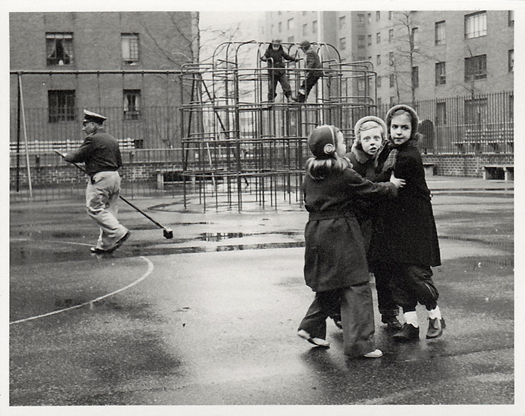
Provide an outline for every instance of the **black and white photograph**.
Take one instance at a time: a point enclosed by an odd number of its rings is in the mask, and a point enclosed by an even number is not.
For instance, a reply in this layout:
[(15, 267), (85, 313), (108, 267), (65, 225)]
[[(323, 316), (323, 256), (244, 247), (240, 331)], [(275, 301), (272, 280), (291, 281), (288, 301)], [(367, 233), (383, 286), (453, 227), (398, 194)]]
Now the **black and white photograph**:
[(4, 139), (4, 203), (3, 276), (0, 297), (2, 312), (0, 414), (5, 416), (62, 415), (342, 415), (524, 415), (525, 295), (522, 221), (524, 170), (515, 164), (515, 154), (523, 154), (524, 127), (514, 116), (525, 115), (523, 82), (525, 1), (268, 1), (263, 3), (232, 1), (37, 2), (8, 0), (0, 16), (3, 52), (0, 115), (8, 133)]

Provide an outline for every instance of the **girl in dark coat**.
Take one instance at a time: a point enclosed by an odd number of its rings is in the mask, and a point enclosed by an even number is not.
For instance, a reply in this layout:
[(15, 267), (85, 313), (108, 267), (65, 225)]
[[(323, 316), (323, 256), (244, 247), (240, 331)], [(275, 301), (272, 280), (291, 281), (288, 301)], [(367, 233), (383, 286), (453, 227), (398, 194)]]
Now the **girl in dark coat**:
[(372, 297), (369, 284), (369, 276), (363, 237), (355, 215), (357, 195), (373, 198), (380, 196), (395, 196), (398, 188), (404, 183), (393, 176), (390, 183), (375, 184), (364, 179), (353, 170), (348, 159), (340, 156), (346, 153), (342, 134), (336, 127), (327, 125), (316, 128), (308, 138), (308, 144), (315, 157), (307, 160), (304, 187), (305, 206), (309, 213), (309, 219), (305, 229), (305, 258), (304, 273), (306, 284), (316, 293), (316, 297), (299, 327), (298, 335), (318, 346), (329, 347), (326, 337), (326, 318), (340, 302), (343, 329), (344, 351), (345, 355), (375, 358), (382, 356), (382, 351), (375, 349)]
[[(354, 170), (365, 178), (375, 182), (378, 177), (377, 170), (378, 162), (377, 158), (386, 143), (387, 128), (385, 123), (380, 118), (373, 116), (367, 116), (358, 120), (354, 128), (354, 140), (352, 144), (351, 152), (348, 155)], [(382, 279), (383, 274), (379, 274), (375, 276), (375, 285), (377, 293), (378, 303), (378, 308), (381, 315), (381, 321), (386, 324), (389, 330), (399, 330), (403, 327), (397, 318), (399, 309), (394, 300), (389, 281)], [(375, 202), (363, 201), (361, 210), (358, 215), (358, 219), (361, 226), (365, 242), (365, 247), (368, 252), (379, 206), (377, 206), (381, 201)], [(370, 272), (373, 272), (373, 264), (369, 261)]]
[(381, 205), (382, 228), (377, 230), (373, 234), (369, 256), (374, 265), (374, 273), (391, 282), (395, 301), (402, 308), (405, 321), (402, 330), (394, 335), (394, 339), (398, 341), (419, 340), (419, 328), (415, 306), (420, 302), (429, 312), (429, 324), (426, 338), (435, 338), (442, 335), (445, 324), (437, 303), (439, 294), (432, 279), (431, 267), (441, 265), (440, 254), (436, 228), (432, 209), (430, 193), (426, 183), (423, 164), (417, 145), (417, 134), (418, 118), (416, 113), (411, 107), (404, 105), (396, 105), (389, 110), (386, 117), (389, 139), (385, 154), (389, 154), (382, 168), (384, 177), (388, 177), (392, 172), (398, 177), (406, 180), (406, 186), (401, 189), (397, 198), (387, 201)]

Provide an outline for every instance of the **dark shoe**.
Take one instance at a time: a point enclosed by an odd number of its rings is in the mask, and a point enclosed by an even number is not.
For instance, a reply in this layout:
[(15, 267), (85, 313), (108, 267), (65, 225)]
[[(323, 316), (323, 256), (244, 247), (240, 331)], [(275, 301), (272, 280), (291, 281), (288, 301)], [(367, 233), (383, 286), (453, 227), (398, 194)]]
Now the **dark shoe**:
[(106, 251), (110, 253), (111, 253), (117, 249), (130, 237), (131, 233), (129, 230), (128, 230), (124, 236), (117, 241), (115, 245), (111, 248)]
[(389, 330), (398, 331), (402, 329), (402, 325), (399, 321), (396, 316), (385, 316), (383, 315), (381, 319), (382, 323), (384, 323), (387, 325), (387, 329)]
[(419, 340), (419, 328), (417, 328), (410, 324), (406, 323), (404, 323), (402, 327), (402, 330), (393, 335), (393, 340), (399, 342), (407, 342), (412, 341)]
[(90, 250), (91, 253), (94, 254), (107, 254), (110, 252), (106, 250), (105, 250), (95, 247), (91, 247)]
[(426, 338), (429, 339), (436, 338), (442, 335), (443, 333), (443, 329), (447, 327), (443, 318), (439, 319), (438, 318), (432, 319), (429, 318), (429, 324), (427, 333)]

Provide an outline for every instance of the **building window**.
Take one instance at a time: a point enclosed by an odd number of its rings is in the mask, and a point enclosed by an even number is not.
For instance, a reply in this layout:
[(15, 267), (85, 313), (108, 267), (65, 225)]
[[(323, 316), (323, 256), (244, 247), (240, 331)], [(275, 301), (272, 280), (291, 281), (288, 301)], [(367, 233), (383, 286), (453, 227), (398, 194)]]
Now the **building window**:
[(124, 120), (135, 120), (139, 119), (141, 114), (140, 106), (140, 102), (141, 90), (124, 90), (123, 95), (124, 101), (123, 105), (124, 111)]
[(346, 28), (346, 16), (340, 16), (339, 19), (339, 29), (342, 30)]
[(439, 62), (435, 64), (435, 85), (442, 85), (446, 84), (446, 63), (444, 62)]
[(388, 18), (388, 20), (392, 20), (393, 18), (394, 11), (393, 13), (393, 11), (389, 11)]
[(377, 87), (380, 88), (381, 88), (381, 82), (382, 78), (381, 76), (377, 76)]
[(381, 56), (379, 53), (376, 57), (376, 63), (377, 65), (381, 65)]
[(308, 26), (307, 24), (303, 24), (303, 36), (307, 36), (308, 32)]
[(480, 37), (486, 35), (487, 31), (487, 16), (485, 11), (464, 16), (465, 18), (465, 39)]
[(371, 15), (371, 13), (367, 13), (367, 23), (370, 24), (372, 20)]
[(75, 90), (48, 90), (48, 117), (49, 123), (54, 123), (66, 121), (75, 121), (76, 119), (75, 111), (76, 105), (76, 101)]
[(379, 44), (381, 41), (381, 36), (380, 32), (377, 32), (376, 35), (376, 44)]
[(513, 72), (514, 70), (514, 51), (513, 49), (508, 51), (508, 70), (509, 72)]
[(373, 45), (372, 44), (372, 35), (367, 35), (368, 45), (369, 46)]
[(447, 123), (446, 102), (439, 102), (436, 104), (437, 120), (437, 124), (440, 125), (446, 125)]
[(419, 68), (418, 66), (414, 66), (413, 68), (412, 66), (412, 86), (416, 88), (419, 87)]
[(513, 27), (514, 25), (514, 10), (510, 10), (508, 13), (508, 26)]
[(365, 21), (365, 15), (361, 13), (360, 12), (357, 16), (358, 23), (364, 23)]
[(442, 22), (436, 22), (435, 25), (435, 45), (444, 45), (445, 43), (446, 38), (445, 25), (445, 21), (440, 21)]
[(389, 43), (391, 43), (393, 41), (394, 37), (394, 31), (393, 29), (389, 29)]
[(390, 66), (394, 65), (394, 52), (389, 52), (389, 64)]
[(376, 11), (376, 21), (380, 21), (380, 11)]
[(389, 75), (389, 85), (392, 89), (395, 85), (395, 77), (393, 73)]
[(477, 99), (473, 99), (465, 100), (465, 121), (467, 125), (474, 125), (481, 126), (483, 120), (487, 120), (487, 112), (488, 104), (486, 98), (481, 98)]
[(339, 47), (341, 51), (346, 50), (346, 39), (347, 38), (344, 37), (340, 38), (339, 43)]
[(132, 65), (136, 65), (139, 60), (139, 41), (138, 34), (134, 33), (122, 33), (121, 36), (122, 58), (124, 64)]
[(389, 106), (394, 106), (396, 103), (395, 97), (391, 96), (390, 98), (389, 96)]
[(468, 58), (465, 58), (465, 81), (469, 81), (483, 79), (487, 78), (486, 55), (480, 55), (472, 57)]
[(287, 20), (287, 29), (289, 30), (293, 30), (294, 28), (294, 19), (292, 18)]
[(278, 33), (281, 33), (282, 31), (282, 22), (278, 22)]
[(46, 33), (46, 43), (47, 65), (70, 65), (74, 63), (73, 56), (73, 33)]
[(419, 48), (419, 29), (416, 27), (411, 29), (411, 36), (412, 40), (413, 50), (418, 50)]
[(365, 46), (365, 37), (361, 35), (359, 36), (358, 37), (358, 48), (364, 48)]
[(312, 33), (316, 34), (317, 33), (318, 25), (318, 24), (317, 20), (316, 20), (312, 22)]

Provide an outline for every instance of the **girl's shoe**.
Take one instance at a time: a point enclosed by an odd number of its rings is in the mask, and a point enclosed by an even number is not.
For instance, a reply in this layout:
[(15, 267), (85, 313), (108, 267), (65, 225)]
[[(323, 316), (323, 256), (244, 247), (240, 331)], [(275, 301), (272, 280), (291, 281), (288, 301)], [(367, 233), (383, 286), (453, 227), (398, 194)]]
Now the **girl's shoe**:
[(363, 355), (366, 358), (379, 358), (383, 356), (382, 350), (376, 349), (375, 350)]
[(330, 343), (324, 339), (312, 337), (311, 336), (308, 332), (302, 329), (300, 329), (297, 334), (298, 336), (319, 347), (328, 348), (330, 347)]
[(439, 319), (438, 318), (432, 319), (429, 318), (429, 324), (427, 333), (426, 338), (429, 339), (436, 338), (442, 335), (443, 333), (443, 329), (447, 327), (443, 318)]
[(417, 328), (410, 324), (406, 323), (404, 323), (401, 331), (393, 335), (393, 340), (399, 342), (404, 342), (415, 341), (419, 340), (419, 328)]

